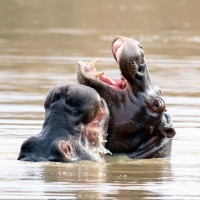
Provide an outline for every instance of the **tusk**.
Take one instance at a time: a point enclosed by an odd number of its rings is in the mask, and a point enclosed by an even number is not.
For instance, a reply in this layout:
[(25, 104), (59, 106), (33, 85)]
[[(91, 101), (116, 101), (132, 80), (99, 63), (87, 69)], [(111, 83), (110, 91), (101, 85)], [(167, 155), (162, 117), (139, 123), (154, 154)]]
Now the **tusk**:
[(95, 70), (95, 66), (94, 65), (98, 62), (100, 62), (100, 59), (94, 59), (94, 60), (90, 62), (91, 69), (94, 70)]
[(96, 77), (96, 78), (104, 74), (104, 72), (98, 72), (93, 75)]
[(98, 115), (102, 115), (104, 112), (103, 108), (101, 106), (98, 113), (100, 114)]

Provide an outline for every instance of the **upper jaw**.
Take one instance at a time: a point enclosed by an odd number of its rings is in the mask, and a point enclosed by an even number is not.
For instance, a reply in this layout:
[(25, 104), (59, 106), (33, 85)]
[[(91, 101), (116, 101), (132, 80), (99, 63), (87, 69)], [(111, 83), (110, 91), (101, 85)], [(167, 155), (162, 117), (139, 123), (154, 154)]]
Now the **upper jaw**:
[(98, 60), (94, 60), (89, 63), (86, 62), (78, 61), (78, 71), (77, 76), (79, 83), (89, 85), (93, 84), (98, 86), (100, 85), (104, 87), (108, 87), (113, 89), (116, 90), (124, 90), (126, 87), (125, 82), (126, 82), (123, 76), (119, 76), (121, 77), (117, 80), (114, 80), (110, 79), (104, 75), (104, 72), (98, 72), (96, 68), (95, 69), (95, 64), (100, 61)]
[(112, 52), (115, 59), (118, 64), (119, 64), (121, 54), (122, 54), (124, 40), (123, 37), (119, 36), (117, 37), (116, 37), (112, 44)]

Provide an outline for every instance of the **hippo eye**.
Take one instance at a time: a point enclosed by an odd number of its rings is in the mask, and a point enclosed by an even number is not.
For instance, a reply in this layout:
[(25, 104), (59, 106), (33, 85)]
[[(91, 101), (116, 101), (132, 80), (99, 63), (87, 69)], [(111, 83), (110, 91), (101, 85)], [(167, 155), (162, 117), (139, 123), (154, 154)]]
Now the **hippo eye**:
[(163, 112), (165, 109), (165, 105), (164, 101), (160, 98), (158, 98), (154, 100), (152, 109), (154, 110), (152, 111), (159, 112)]
[(156, 100), (154, 104), (154, 107), (158, 108), (159, 106), (159, 102)]

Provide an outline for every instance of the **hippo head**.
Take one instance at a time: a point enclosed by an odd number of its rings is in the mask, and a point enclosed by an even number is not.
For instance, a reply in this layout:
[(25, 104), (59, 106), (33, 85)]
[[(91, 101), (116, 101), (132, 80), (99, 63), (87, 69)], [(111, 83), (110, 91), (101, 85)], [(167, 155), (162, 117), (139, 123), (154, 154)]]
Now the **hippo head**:
[(169, 115), (167, 114), (164, 101), (160, 96), (161, 90), (152, 84), (150, 78), (142, 47), (136, 40), (124, 37), (117, 37), (112, 44), (112, 51), (115, 59), (119, 66), (121, 73), (120, 79), (112, 80), (105, 76), (103, 72), (98, 72), (94, 66), (94, 64), (99, 60), (95, 60), (90, 63), (86, 63), (81, 61), (78, 62), (78, 71), (77, 75), (79, 83), (89, 86), (95, 89), (107, 103), (110, 113), (110, 121), (108, 129), (108, 141), (105, 146), (113, 153), (124, 153), (133, 158), (142, 158), (163, 157), (170, 156), (171, 152), (171, 138), (175, 135), (175, 131), (172, 125), (172, 121)]
[(50, 91), (44, 103), (45, 111), (45, 118), (42, 131), (38, 135), (28, 138), (22, 145), (18, 160), (31, 161), (47, 161), (72, 162), (81, 160), (104, 161), (104, 154), (107, 152), (104, 146), (106, 139), (107, 129), (109, 118), (109, 112), (106, 103), (93, 88), (82, 85), (65, 85), (63, 86), (57, 86)]

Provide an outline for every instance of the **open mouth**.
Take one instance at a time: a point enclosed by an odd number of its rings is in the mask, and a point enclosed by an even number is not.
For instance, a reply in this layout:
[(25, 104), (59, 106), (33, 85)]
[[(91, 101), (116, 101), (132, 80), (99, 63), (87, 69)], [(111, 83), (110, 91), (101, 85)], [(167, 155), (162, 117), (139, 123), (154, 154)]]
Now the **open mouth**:
[[(82, 76), (87, 79), (91, 80), (96, 81), (112, 88), (116, 90), (124, 90), (126, 87), (126, 80), (121, 74), (120, 77), (117, 79), (111, 79), (104, 75), (106, 73), (98, 71), (95, 66), (96, 62), (97, 63), (101, 61), (99, 59), (95, 59), (89, 63), (87, 62), (78, 61), (78, 67)], [(117, 63), (119, 63), (120, 58), (123, 48), (123, 41), (121, 38), (117, 38), (113, 43), (112, 47), (112, 51), (115, 59), (116, 59)]]
[(100, 61), (98, 60), (94, 60), (89, 63), (80, 61), (78, 61), (78, 66), (82, 76), (83, 76), (88, 79), (93, 79), (93, 80), (101, 83), (112, 88), (117, 90), (121, 90), (125, 89), (126, 86), (125, 79), (122, 75), (117, 80), (108, 78), (104, 74), (104, 72), (100, 72), (95, 68), (95, 64)]
[(85, 146), (91, 150), (92, 150), (93, 153), (97, 153), (102, 157), (106, 154), (111, 152), (105, 148), (105, 144), (107, 141), (107, 135), (106, 131), (108, 126), (109, 120), (109, 111), (106, 104), (104, 100), (102, 98), (101, 102), (101, 106), (95, 118), (89, 123), (84, 125), (84, 127), (82, 133), (82, 140)]

